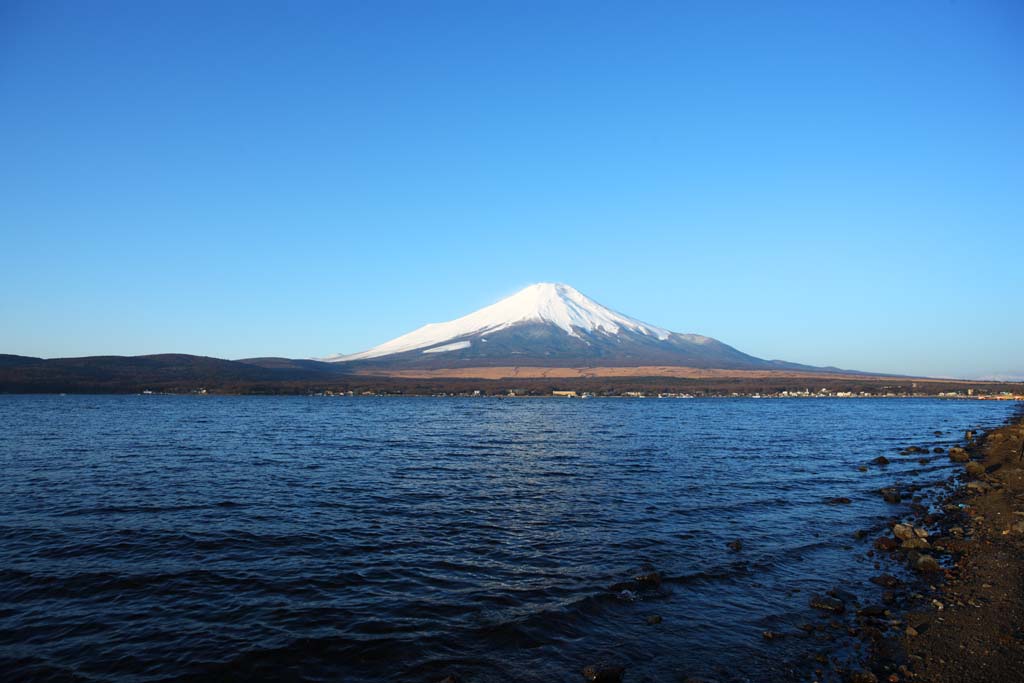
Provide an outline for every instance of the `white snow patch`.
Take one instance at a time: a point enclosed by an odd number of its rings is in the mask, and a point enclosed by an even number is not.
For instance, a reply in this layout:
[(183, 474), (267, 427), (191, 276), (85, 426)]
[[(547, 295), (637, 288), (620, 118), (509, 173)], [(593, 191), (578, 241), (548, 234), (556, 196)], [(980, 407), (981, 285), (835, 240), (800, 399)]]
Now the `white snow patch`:
[(423, 350), (422, 354), (438, 353), (470, 348), (472, 344), (471, 341), (460, 341), (444, 345)]

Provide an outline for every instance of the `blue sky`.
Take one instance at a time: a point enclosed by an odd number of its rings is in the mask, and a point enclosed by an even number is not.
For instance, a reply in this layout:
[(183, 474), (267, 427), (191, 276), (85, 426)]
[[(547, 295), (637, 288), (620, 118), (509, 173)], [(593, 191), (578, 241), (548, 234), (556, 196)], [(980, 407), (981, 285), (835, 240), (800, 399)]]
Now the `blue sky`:
[(450, 320), (536, 281), (565, 281), (612, 308), (675, 331), (708, 334), (758, 356), (879, 371), (962, 376), (1024, 372), (1024, 5), (1013, 1), (804, 3), (672, 2), (62, 3), (6, 0), (0, 14), (0, 352), (42, 356), (184, 352), (234, 358), (262, 355), (304, 357), (362, 350), (429, 321)]

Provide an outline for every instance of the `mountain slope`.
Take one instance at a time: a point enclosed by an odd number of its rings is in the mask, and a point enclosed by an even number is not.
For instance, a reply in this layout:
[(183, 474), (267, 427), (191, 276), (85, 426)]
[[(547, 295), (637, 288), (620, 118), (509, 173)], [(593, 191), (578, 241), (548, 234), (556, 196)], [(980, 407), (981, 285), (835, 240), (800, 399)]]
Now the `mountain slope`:
[(364, 352), (328, 357), (323, 360), (366, 370), (457, 368), (480, 366), (546, 366), (553, 367), (674, 365), (701, 368), (793, 370), (817, 370), (810, 366), (759, 359), (712, 338), (693, 334), (680, 334), (640, 321), (607, 308), (565, 284), (542, 283), (532, 285), (505, 299), (455, 320), (427, 325)]
[(300, 363), (292, 367), (264, 367), (251, 363), (184, 354), (159, 354), (143, 356), (102, 356), (47, 359), (8, 355), (0, 357), (0, 392), (137, 392), (145, 389), (187, 391), (210, 385), (224, 385), (307, 381), (337, 376), (339, 368), (318, 364), (307, 367)]

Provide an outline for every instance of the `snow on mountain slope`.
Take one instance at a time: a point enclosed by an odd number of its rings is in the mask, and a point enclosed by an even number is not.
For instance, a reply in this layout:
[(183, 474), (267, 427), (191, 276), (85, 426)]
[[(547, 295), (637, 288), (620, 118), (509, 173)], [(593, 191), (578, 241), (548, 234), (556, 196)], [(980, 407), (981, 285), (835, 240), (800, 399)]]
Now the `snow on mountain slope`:
[(436, 353), (440, 353), (470, 348), (472, 345), (471, 341), (461, 341), (433, 347), (422, 350), (422, 353), (427, 354)]
[[(557, 283), (539, 283), (527, 287), (515, 294), (496, 303), (449, 322), (428, 324), (414, 331), (361, 353), (324, 358), (331, 362), (362, 360), (392, 355), (420, 349), (428, 349), (438, 352), (467, 348), (469, 344), (451, 343), (464, 337), (491, 333), (523, 323), (536, 322), (555, 325), (570, 336), (580, 338), (582, 333), (616, 335), (626, 331), (661, 341), (666, 340), (673, 334), (667, 330), (650, 325), (608, 309), (570, 286)], [(704, 338), (694, 336), (693, 340), (698, 341)]]

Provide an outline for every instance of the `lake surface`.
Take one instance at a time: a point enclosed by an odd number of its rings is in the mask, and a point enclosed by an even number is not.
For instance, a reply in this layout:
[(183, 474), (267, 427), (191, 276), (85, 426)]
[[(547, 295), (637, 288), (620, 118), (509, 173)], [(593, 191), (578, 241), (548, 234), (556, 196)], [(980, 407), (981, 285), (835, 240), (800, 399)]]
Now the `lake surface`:
[[(451, 673), (466, 681), (582, 681), (581, 667), (599, 660), (625, 665), (628, 681), (674, 681), (685, 674), (737, 681), (806, 680), (823, 645), (813, 637), (764, 641), (764, 630), (791, 633), (822, 618), (807, 605), (810, 594), (838, 586), (878, 601), (868, 539), (854, 540), (855, 530), (877, 528), (899, 511), (875, 493), (882, 485), (944, 482), (954, 471), (945, 455), (899, 456), (899, 447), (953, 445), (967, 428), (1000, 425), (1017, 407), (1009, 403), (935, 400), (506, 399), (154, 396), (0, 396), (0, 667), (4, 680), (151, 681), (194, 680), (436, 681)], [(651, 569), (664, 575), (662, 586), (638, 586), (628, 582)], [(857, 470), (882, 453), (893, 464)], [(852, 499), (847, 506), (826, 503), (836, 495)], [(742, 551), (726, 547), (742, 538)]]

